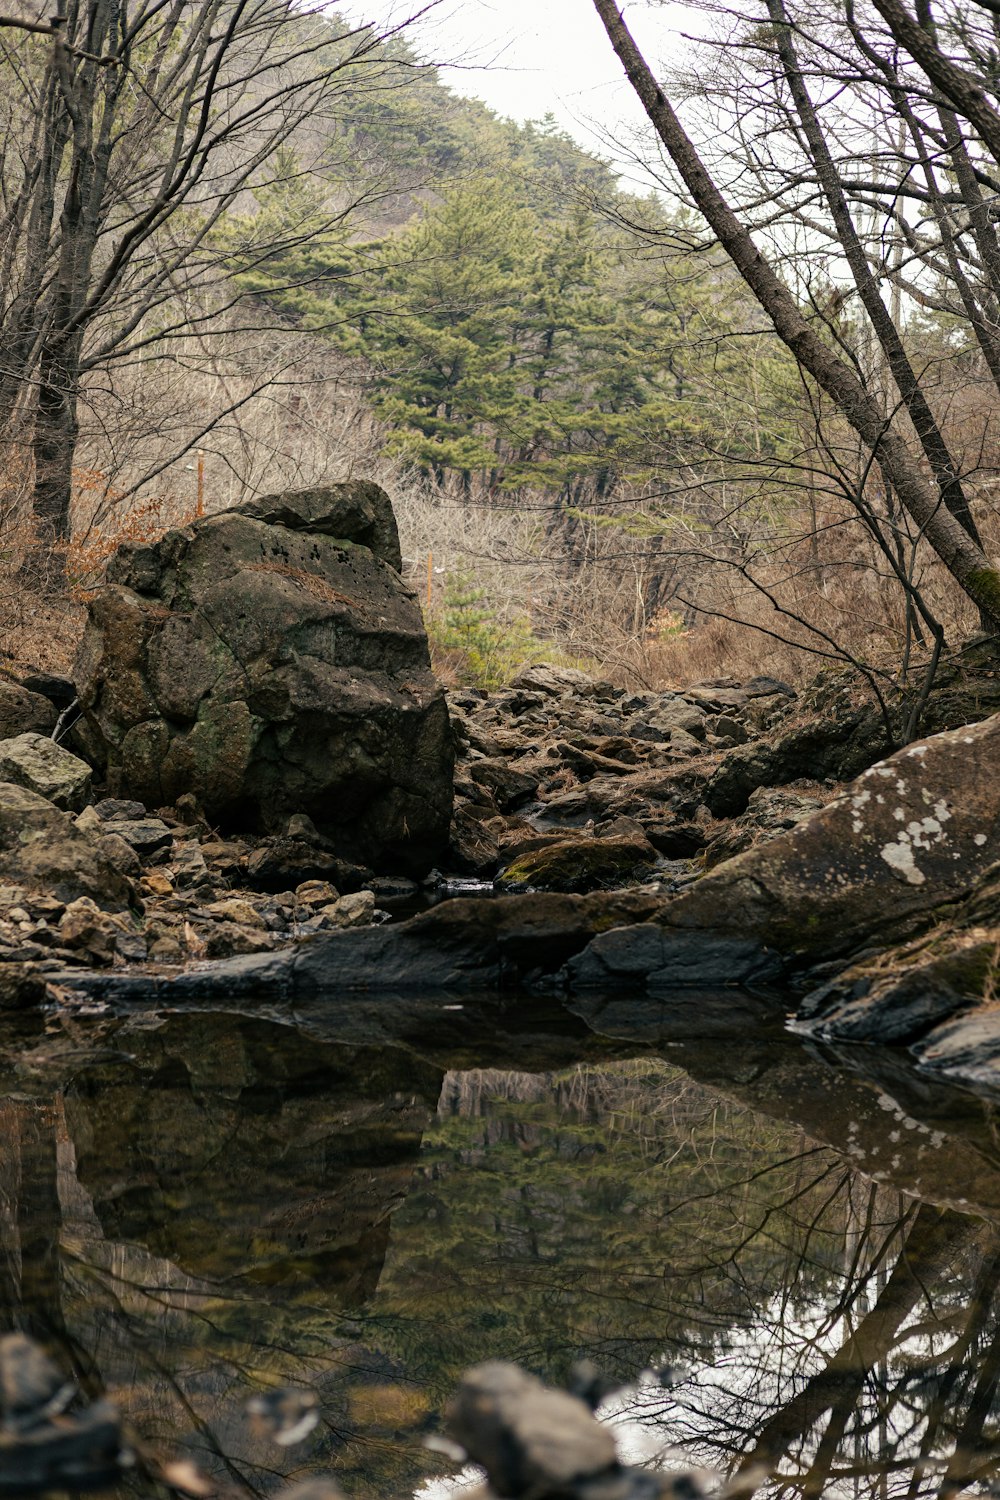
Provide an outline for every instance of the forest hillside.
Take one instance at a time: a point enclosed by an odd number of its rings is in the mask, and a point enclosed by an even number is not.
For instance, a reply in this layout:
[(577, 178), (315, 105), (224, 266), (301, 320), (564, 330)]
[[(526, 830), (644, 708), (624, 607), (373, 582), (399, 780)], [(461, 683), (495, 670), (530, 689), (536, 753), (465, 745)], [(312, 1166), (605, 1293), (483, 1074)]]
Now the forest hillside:
[[(5, 236), (2, 523), (9, 576), (1, 623), (5, 649), (44, 665), (66, 660), (79, 626), (75, 597), (89, 590), (118, 539), (151, 537), (195, 514), (227, 508), (244, 496), (350, 477), (376, 478), (391, 492), (403, 535), (404, 568), (420, 591), (439, 670), (454, 680), (494, 685), (532, 659), (556, 659), (646, 687), (755, 669), (763, 648), (774, 671), (801, 680), (822, 658), (883, 664), (930, 645), (938, 621), (960, 636), (976, 619), (918, 533), (897, 525), (892, 494), (855, 502), (876, 481), (853, 433), (801, 370), (704, 223), (669, 189), (637, 197), (609, 162), (584, 150), (547, 119), (517, 126), (447, 88), (402, 35), (351, 30), (327, 14), (269, 1), (218, 62), (207, 132), (188, 120), (198, 48), (216, 41), (178, 28), (170, 72), (151, 35), (137, 65), (161, 114), (155, 128), (84, 47), (71, 56), (77, 110), (90, 109), (87, 141), (38, 123), (38, 99), (59, 81), (45, 39), (12, 30), (0, 42), (8, 146), (30, 125), (47, 197), (24, 176), (24, 152), (3, 157)], [(912, 357), (935, 370), (935, 398), (964, 467), (990, 472), (993, 437), (979, 414), (981, 371), (970, 342), (940, 310), (910, 302), (904, 322)], [(822, 259), (799, 303), (830, 345), (882, 378), (869, 336)], [(26, 557), (39, 570), (39, 528), (56, 532), (30, 598), (20, 584)], [(174, 137), (163, 127), (163, 103), (183, 88)], [(144, 184), (153, 208), (134, 208)]]

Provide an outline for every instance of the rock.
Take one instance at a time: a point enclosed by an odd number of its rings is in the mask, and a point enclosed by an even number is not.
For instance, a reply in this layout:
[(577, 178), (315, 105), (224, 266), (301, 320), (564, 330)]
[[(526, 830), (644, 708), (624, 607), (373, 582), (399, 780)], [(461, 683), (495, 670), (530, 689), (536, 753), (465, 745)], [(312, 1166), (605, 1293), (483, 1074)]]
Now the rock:
[(502, 871), (496, 881), (497, 888), (504, 891), (535, 890), (582, 892), (619, 887), (648, 878), (656, 869), (657, 853), (645, 838), (630, 835), (601, 838), (582, 838), (558, 841), (524, 854)]
[(341, 858), (387, 872), (423, 873), (445, 848), (451, 812), (453, 748), (445, 699), (430, 670), (426, 637), (416, 596), (398, 578), (398, 543), (388, 499), (374, 485), (352, 484), (257, 499), (170, 533), (154, 545), (122, 545), (109, 564), (106, 584), (94, 596), (75, 673), (81, 704), (111, 790), (159, 807), (191, 792), (216, 824), (276, 832), (297, 812), (307, 815)]
[(779, 696), (783, 696), (793, 701), (797, 695), (794, 689), (781, 680), (765, 675), (761, 675), (753, 678), (742, 685), (743, 694), (749, 699)]
[(368, 887), (372, 892), (375, 898), (376, 904), (383, 901), (398, 901), (415, 899), (419, 894), (419, 887), (415, 882), (404, 877), (377, 877), (370, 882)]
[(869, 769), (830, 803), (772, 841), (733, 858), (665, 906), (657, 924), (602, 934), (566, 970), (570, 988), (644, 982), (655, 992), (690, 983), (745, 982), (855, 951), (866, 942), (896, 939), (933, 920), (934, 910), (969, 893), (1000, 854), (1000, 721), (997, 717), (916, 743)]
[(134, 902), (135, 894), (130, 882), (113, 866), (97, 839), (77, 829), (72, 817), (32, 791), (9, 782), (0, 782), (0, 881), (44, 892), (66, 903), (87, 895), (104, 909), (121, 910)]
[(103, 798), (94, 805), (94, 812), (103, 822), (119, 822), (124, 820), (133, 821), (145, 818), (147, 811), (146, 806), (141, 802), (116, 798)]
[(243, 867), (246, 883), (254, 889), (274, 892), (284, 890), (310, 880), (329, 880), (342, 890), (359, 888), (373, 875), (370, 869), (350, 863), (300, 840), (273, 838), (263, 843), (250, 854)]
[(0, 780), (14, 783), (36, 793), (62, 810), (80, 811), (90, 796), (92, 772), (89, 766), (45, 736), (32, 732), (28, 732), (0, 742)]
[(751, 794), (746, 811), (739, 817), (725, 824), (720, 832), (706, 844), (704, 857), (706, 868), (710, 868), (795, 826), (821, 807), (825, 799), (815, 794), (820, 789), (811, 783), (805, 783), (814, 793), (809, 795), (783, 788), (758, 788)]
[(235, 897), (231, 897), (211, 903), (204, 909), (211, 917), (233, 923), (256, 929), (266, 929), (267, 924), (262, 916), (248, 900)]
[[(247, 860), (245, 848), (235, 842), (211, 840), (201, 844), (201, 853), (206, 865), (221, 881), (225, 882), (238, 878), (241, 872), (241, 863)], [(266, 865), (266, 859), (261, 862)]]
[(212, 878), (202, 850), (195, 844), (187, 843), (175, 848), (171, 858), (171, 869), (176, 886), (183, 889), (195, 889), (205, 885), (211, 884)]
[(28, 963), (0, 963), (0, 1012), (15, 1012), (32, 1008), (43, 1003), (46, 997), (46, 984), (43, 976)]
[[(189, 949), (175, 930), (157, 930), (150, 934), (147, 950), (147, 957), (150, 962), (167, 965), (180, 965), (190, 957)], [(222, 931), (220, 927), (219, 951), (213, 956), (226, 957), (238, 949), (226, 947)]]
[(250, 928), (235, 922), (221, 921), (212, 924), (205, 937), (204, 956), (209, 959), (220, 959), (238, 955), (249, 955), (267, 953), (274, 948), (274, 939), (267, 933), (256, 928)]
[(0, 679), (0, 739), (15, 738), (25, 733), (33, 733), (50, 736), (56, 725), (58, 715), (54, 704), (36, 688), (32, 689)]
[[(59, 711), (71, 706), (76, 701), (76, 691), (74, 683), (68, 678), (46, 672), (35, 672), (21, 679), (21, 687), (31, 694), (45, 698)], [(39, 732), (46, 732), (40, 728)]]
[(141, 874), (142, 865), (139, 856), (131, 845), (124, 839), (113, 833), (101, 835), (99, 839), (100, 847), (108, 859), (122, 874), (130, 879), (135, 879)]
[(295, 813), (288, 819), (284, 832), (286, 837), (294, 841), (298, 840), (317, 847), (322, 846), (323, 840), (311, 818), (302, 813)]
[(570, 1496), (581, 1481), (614, 1474), (619, 1469), (613, 1431), (596, 1420), (583, 1400), (564, 1391), (552, 1390), (513, 1364), (491, 1361), (467, 1371), (446, 1413), (447, 1432), (465, 1448), (471, 1459), (483, 1467), (494, 1495), (522, 1500)]
[(294, 894), (296, 902), (307, 906), (319, 908), (334, 903), (339, 899), (340, 893), (330, 882), (318, 880), (307, 880), (296, 887)]
[(69, 903), (59, 924), (59, 939), (63, 947), (83, 951), (91, 962), (98, 964), (110, 964), (113, 959), (120, 930), (117, 923), (90, 899), (85, 897)]
[(715, 713), (742, 708), (748, 700), (748, 695), (745, 689), (734, 682), (727, 680), (722, 683), (706, 682), (692, 685), (685, 689), (684, 695), (688, 702)]
[(761, 786), (774, 787), (805, 778), (816, 780), (831, 777), (837, 780), (851, 779), (887, 752), (889, 735), (883, 722), (871, 714), (867, 705), (844, 705), (842, 713), (807, 721), (773, 740), (754, 740), (727, 753), (705, 788), (704, 801), (716, 817), (737, 816), (746, 809), (752, 792)]
[(118, 933), (115, 940), (115, 951), (119, 957), (130, 962), (144, 963), (148, 956), (148, 945), (143, 933), (129, 930)]
[(242, 514), (255, 518), (270, 526), (344, 540), (369, 550), (376, 559), (386, 563), (398, 573), (402, 565), (397, 526), (389, 497), (374, 483), (354, 481), (314, 489), (277, 494), (243, 502), (238, 508)]
[(169, 848), (173, 841), (173, 832), (160, 818), (147, 818), (106, 820), (103, 825), (106, 836), (117, 836), (129, 844), (141, 858), (147, 858), (158, 851)]
[[(535, 894), (486, 900), (456, 897), (398, 924), (319, 934), (306, 944), (271, 955), (236, 958), (229, 963), (177, 976), (162, 991), (163, 1004), (185, 1004), (196, 999), (259, 994), (264, 986), (272, 996), (294, 996), (297, 1005), (329, 1005), (329, 996), (339, 990), (374, 993), (381, 1009), (388, 995), (450, 990), (459, 994), (480, 989), (496, 990), (554, 976), (572, 955), (580, 952), (596, 932), (649, 920), (663, 905), (662, 897), (644, 892), (602, 892), (586, 895)], [(149, 980), (136, 981), (138, 993), (149, 999)], [(128, 980), (114, 982), (117, 994), (129, 994)]]
[[(893, 1045), (916, 1041), (921, 1059), (935, 1065), (940, 1059), (945, 1037), (950, 1068), (962, 1063), (963, 1076), (972, 1077), (973, 1053), (966, 1034), (962, 1045), (966, 1055), (960, 1059), (954, 1042), (956, 1028), (941, 1029), (938, 1022), (983, 1005), (985, 997), (993, 998), (1000, 983), (1000, 867), (993, 866), (965, 899), (946, 911), (946, 922), (923, 936), (856, 963), (810, 993), (799, 1003), (798, 1023), (823, 1038)], [(983, 1015), (973, 1016), (978, 1037), (983, 1038)]]
[(711, 723), (712, 734), (716, 737), (716, 742), (727, 742), (731, 745), (745, 744), (750, 739), (746, 727), (739, 721), (724, 714), (720, 714), (713, 719)]
[(698, 706), (690, 704), (681, 698), (663, 697), (657, 707), (626, 721), (625, 729), (633, 738), (661, 742), (669, 739), (673, 730), (682, 730), (699, 740), (704, 740), (707, 728), (705, 712)]
[(695, 737), (683, 729), (675, 728), (670, 731), (670, 743), (671, 749), (681, 754), (692, 755), (700, 754), (704, 748)]
[(471, 780), (488, 791), (500, 810), (509, 811), (537, 797), (538, 777), (511, 768), (504, 760), (484, 758), (470, 762), (467, 767), (467, 773)]
[(457, 807), (452, 823), (448, 851), (448, 867), (461, 873), (490, 880), (500, 866), (500, 848), (497, 840), (482, 818), (476, 815), (477, 810), (466, 805)]
[(374, 893), (368, 889), (343, 896), (333, 904), (321, 908), (320, 913), (329, 925), (340, 928), (368, 927), (375, 918), (376, 902)]
[(92, 835), (101, 835), (104, 831), (104, 822), (97, 813), (93, 805), (87, 805), (75, 819), (76, 826), (80, 831)]
[(515, 678), (512, 685), (515, 690), (524, 690), (548, 696), (560, 697), (568, 692), (584, 696), (610, 696), (613, 691), (608, 683), (596, 683), (581, 670), (540, 663), (525, 668)]

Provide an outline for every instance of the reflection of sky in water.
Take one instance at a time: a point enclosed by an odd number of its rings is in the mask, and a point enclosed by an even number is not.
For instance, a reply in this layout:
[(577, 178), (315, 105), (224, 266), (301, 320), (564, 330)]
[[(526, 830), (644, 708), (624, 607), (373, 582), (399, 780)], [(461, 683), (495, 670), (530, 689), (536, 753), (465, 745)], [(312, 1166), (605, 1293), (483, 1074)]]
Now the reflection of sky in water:
[[(290, 1473), (335, 1472), (350, 1496), (444, 1500), (479, 1480), (471, 1467), (448, 1479), (424, 1445), (464, 1367), (482, 1358), (514, 1358), (553, 1381), (582, 1353), (622, 1380), (646, 1364), (682, 1367), (672, 1389), (651, 1380), (605, 1404), (626, 1462), (726, 1471), (836, 1363), (852, 1332), (864, 1334), (865, 1356), (818, 1495), (902, 1496), (932, 1415), (931, 1464), (911, 1494), (936, 1493), (941, 1465), (977, 1400), (982, 1413), (961, 1482), (980, 1485), (996, 1469), (996, 1387), (976, 1386), (976, 1372), (1000, 1356), (994, 1294), (1000, 1282), (1000, 1238), (980, 1221), (931, 1210), (855, 1174), (843, 1160), (900, 1128), (883, 1090), (858, 1091), (839, 1073), (821, 1112), (834, 1140), (842, 1108), (841, 1153), (817, 1142), (797, 1121), (757, 1107), (774, 1060), (779, 1101), (800, 1090), (805, 1109), (824, 1082), (815, 1060), (792, 1044), (779, 1054), (711, 1044), (684, 1054), (690, 1071), (656, 1057), (573, 1065), (573, 1039), (557, 1043), (566, 1064), (543, 1072), (443, 1068), (406, 1049), (332, 1044), (265, 1022), (201, 1016), (133, 1030), (90, 1060), (78, 1041), (68, 1069), (10, 1074), (0, 1104), (5, 1151), (0, 1174), (0, 1295), (25, 1318), (62, 1318), (56, 1332), (118, 1392), (136, 1428), (166, 1451), (191, 1453), (213, 1473), (241, 1474), (268, 1494)], [(248, 1433), (242, 1404), (252, 1390), (284, 1383), (314, 1387), (324, 1407), (319, 1429), (296, 1451), (278, 1451)], [(790, 1493), (801, 1492), (829, 1425), (828, 1405), (793, 1423), (770, 1458)], [(951, 1158), (946, 1189), (957, 1198), (992, 1192), (993, 1170), (979, 1142)], [(907, 1235), (914, 1275), (892, 1287), (900, 1318), (879, 1329), (877, 1314)], [(725, 1091), (696, 1077), (732, 1064)], [(961, 1359), (950, 1375), (944, 1354), (951, 1346)]]
[[(671, 1472), (697, 1472), (709, 1492), (723, 1484), (727, 1468), (718, 1465), (720, 1434), (746, 1431), (824, 1367), (850, 1336), (850, 1326), (844, 1318), (831, 1317), (828, 1303), (797, 1309), (795, 1317), (788, 1317), (783, 1296), (775, 1296), (753, 1328), (732, 1330), (726, 1353), (712, 1363), (677, 1372), (668, 1388), (653, 1371), (644, 1371), (637, 1382), (603, 1403), (596, 1415), (614, 1428), (621, 1462)], [(880, 1476), (880, 1494), (903, 1494), (909, 1489), (926, 1424), (911, 1408), (899, 1415), (888, 1412), (878, 1430), (878, 1450), (855, 1448), (854, 1459), (877, 1470), (880, 1460), (891, 1460), (902, 1472)], [(447, 1500), (482, 1483), (482, 1471), (470, 1463), (453, 1476), (429, 1480), (415, 1490), (415, 1500)], [(893, 1349), (893, 1360), (926, 1363), (942, 1353), (945, 1338), (922, 1335), (900, 1341)], [(853, 1496), (857, 1493), (857, 1474), (827, 1483), (824, 1495)], [(804, 1445), (799, 1456), (804, 1468), (816, 1455), (816, 1441)], [(936, 1490), (941, 1464), (930, 1467), (927, 1489)], [(871, 1417), (861, 1404), (860, 1417)]]

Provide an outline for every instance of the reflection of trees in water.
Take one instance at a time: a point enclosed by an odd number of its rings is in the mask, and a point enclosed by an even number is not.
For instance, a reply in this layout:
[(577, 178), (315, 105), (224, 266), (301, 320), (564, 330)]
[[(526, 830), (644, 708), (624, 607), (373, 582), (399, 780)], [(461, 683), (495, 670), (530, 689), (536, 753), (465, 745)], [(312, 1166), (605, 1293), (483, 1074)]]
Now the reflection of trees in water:
[[(324, 1394), (324, 1424), (309, 1449), (333, 1455), (364, 1436), (352, 1411), (352, 1392), (387, 1379), (388, 1362), (341, 1331), (341, 1315), (371, 1294), (378, 1280), (393, 1208), (405, 1195), (441, 1071), (379, 1049), (323, 1047), (284, 1028), (227, 1019), (222, 1035), (205, 1021), (180, 1022), (131, 1041), (132, 1055), (82, 1057), (68, 1070), (53, 1069), (53, 1087), (33, 1078), (30, 1096), (13, 1088), (0, 1108), (0, 1298), (4, 1324), (33, 1332), (79, 1374), (93, 1371), (90, 1395), (109, 1388), (142, 1438), (169, 1453), (184, 1447), (212, 1472), (246, 1489), (271, 1489), (302, 1464), (302, 1453), (281, 1450), (249, 1429), (241, 1405), (250, 1391), (277, 1384), (312, 1384)], [(426, 1464), (375, 1434), (367, 1446), (373, 1472), (384, 1468), (387, 1490), (426, 1471)]]
[(398, 1217), (374, 1309), (386, 1338), (445, 1390), (467, 1357), (473, 1333), (484, 1355), (514, 1351), (543, 1373), (560, 1374), (582, 1348), (625, 1378), (657, 1356), (668, 1340), (674, 1350), (698, 1355), (717, 1346), (731, 1326), (751, 1314), (761, 1288), (785, 1285), (799, 1301), (830, 1281), (842, 1257), (844, 1204), (851, 1176), (834, 1154), (802, 1140), (799, 1133), (733, 1104), (662, 1063), (645, 1061), (611, 1068), (576, 1069), (548, 1080), (543, 1093), (534, 1075), (464, 1074), (446, 1079), (437, 1124), (425, 1138), (420, 1176)]
[(448, 1386), (472, 1342), (482, 1353), (513, 1354), (540, 1371), (558, 1372), (581, 1350), (624, 1373), (682, 1357), (691, 1369), (669, 1393), (649, 1384), (616, 1405), (628, 1441), (638, 1441), (637, 1423), (675, 1455), (741, 1474), (747, 1486), (814, 1499), (823, 1493), (945, 1497), (994, 1472), (1000, 1330), (993, 1293), (1000, 1270), (1000, 1235), (954, 1213), (916, 1204), (847, 1170), (836, 1154), (697, 1085), (674, 1069), (647, 1062), (541, 1077), (492, 1071), (448, 1076), (436, 1128), (425, 1143), (422, 1176), (398, 1225), (375, 1307), (384, 1339), (428, 1379)]
[[(10, 1093), (0, 1108), (0, 1313), (56, 1345), (92, 1394), (110, 1385), (146, 1437), (172, 1450), (183, 1440), (212, 1471), (264, 1493), (299, 1465), (334, 1467), (359, 1495), (402, 1493), (433, 1465), (418, 1441), (469, 1362), (491, 1356), (517, 1359), (552, 1380), (583, 1352), (621, 1379), (680, 1359), (688, 1371), (670, 1391), (649, 1384), (619, 1404), (626, 1442), (675, 1443), (686, 1456), (744, 1474), (747, 1485), (817, 1500), (820, 1494), (942, 1500), (992, 1474), (996, 1462), (1000, 1247), (996, 1231), (873, 1185), (794, 1125), (757, 1113), (656, 1058), (537, 1074), (491, 1069), (446, 1074), (431, 1128), (426, 1130), (442, 1070), (390, 1049), (325, 1047), (281, 1028), (227, 1019), (221, 1036), (205, 1019), (180, 1021), (130, 1044), (130, 1057), (75, 1065), (59, 1088)], [(250, 1436), (239, 1407), (249, 1388), (277, 1382), (314, 1385), (324, 1402), (324, 1422), (302, 1460)]]

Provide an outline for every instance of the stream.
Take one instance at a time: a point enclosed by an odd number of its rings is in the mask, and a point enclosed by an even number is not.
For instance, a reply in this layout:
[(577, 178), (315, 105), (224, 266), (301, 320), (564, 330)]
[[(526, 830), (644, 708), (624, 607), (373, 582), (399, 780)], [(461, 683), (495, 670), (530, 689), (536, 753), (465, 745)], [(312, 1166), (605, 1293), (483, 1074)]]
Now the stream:
[[(144, 1010), (4, 1018), (0, 1027), (0, 1322), (44, 1339), (91, 1399), (107, 1391), (153, 1452), (194, 1462), (236, 1494), (265, 1495), (316, 1472), (334, 1473), (348, 1496), (446, 1500), (475, 1477), (427, 1444), (465, 1367), (484, 1358), (510, 1359), (559, 1384), (583, 1355), (623, 1388), (601, 1407), (630, 1463), (748, 1473), (744, 1493), (940, 1498), (988, 1488), (1000, 1461), (1000, 1148), (995, 1101), (920, 1079), (894, 1054), (819, 1049), (784, 1032), (772, 1005), (732, 993), (659, 1002), (455, 999), (398, 1007), (385, 997), (327, 999), (307, 1014)], [(243, 1405), (256, 1390), (285, 1385), (313, 1390), (321, 1401), (321, 1421), (301, 1443), (284, 1448), (249, 1421)], [(115, 1493), (149, 1495), (135, 1473)]]

